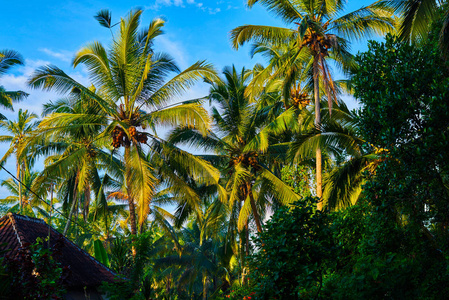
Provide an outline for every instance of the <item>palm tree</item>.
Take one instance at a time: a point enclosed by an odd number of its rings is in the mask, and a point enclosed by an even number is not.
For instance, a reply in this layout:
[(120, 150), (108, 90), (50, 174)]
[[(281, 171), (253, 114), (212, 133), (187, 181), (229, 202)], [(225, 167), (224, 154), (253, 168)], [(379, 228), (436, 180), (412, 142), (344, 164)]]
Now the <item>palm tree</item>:
[[(106, 171), (120, 178), (122, 174), (123, 164), (106, 149), (109, 143), (109, 138), (98, 138), (104, 128), (99, 124), (108, 122), (105, 116), (98, 104), (75, 89), (70, 94), (68, 98), (60, 99), (54, 103), (44, 104), (43, 119), (39, 126), (29, 138), (28, 145), (32, 146), (34, 157), (46, 155), (45, 167), (33, 184), (33, 190), (40, 195), (45, 195), (52, 184), (56, 185), (58, 194), (63, 203), (63, 208), (67, 211), (69, 216), (64, 231), (65, 236), (70, 226), (72, 217), (74, 213), (78, 214), (80, 205), (84, 220), (88, 218), (92, 192), (97, 197), (105, 196), (101, 190), (103, 183), (98, 172)], [(81, 124), (77, 122), (64, 126), (60, 126), (62, 118), (71, 120), (81, 115), (89, 118), (97, 125), (87, 124)]]
[(340, 99), (337, 104), (333, 109), (333, 115), (330, 114), (330, 109), (324, 105), (322, 106), (323, 117), (321, 125), (319, 129), (312, 125), (313, 111), (303, 110), (302, 112), (304, 121), (301, 125), (301, 129), (297, 131), (293, 142), (290, 143), (289, 157), (294, 161), (313, 156), (314, 152), (318, 147), (326, 151), (329, 156), (333, 157), (334, 164), (332, 165), (324, 176), (324, 183), (323, 202), (329, 210), (333, 210), (350, 206), (356, 203), (360, 196), (365, 179), (364, 174), (365, 171), (374, 172), (380, 160), (379, 149), (367, 145), (361, 134), (358, 125), (358, 119), (355, 112), (348, 109), (344, 103)]
[[(173, 105), (168, 105), (174, 96), (178, 96), (198, 80), (204, 77), (214, 78), (215, 73), (211, 66), (204, 62), (198, 62), (181, 72), (171, 58), (167, 55), (154, 52), (152, 48), (154, 38), (161, 34), (164, 21), (156, 18), (145, 28), (138, 32), (142, 10), (133, 10), (118, 23), (120, 28), (117, 37), (113, 36), (113, 42), (108, 50), (99, 41), (88, 44), (77, 53), (73, 61), (73, 67), (84, 64), (89, 71), (92, 82), (100, 92), (96, 94), (73, 79), (55, 66), (48, 66), (38, 69), (29, 80), (31, 87), (67, 92), (75, 88), (98, 104), (107, 119), (107, 123), (96, 122), (92, 116), (82, 114), (69, 117), (63, 114), (59, 118), (59, 126), (76, 126), (80, 124), (102, 125), (103, 131), (97, 138), (112, 137), (112, 146), (118, 150), (124, 147), (124, 182), (130, 213), (131, 233), (137, 234), (135, 202), (142, 208), (139, 213), (139, 222), (144, 222), (154, 190), (155, 179), (151, 171), (151, 167), (145, 158), (144, 147), (147, 143), (148, 138), (158, 139), (157, 135), (145, 132), (146, 127), (154, 130), (157, 125), (176, 125), (181, 124), (195, 126), (205, 135), (209, 126), (209, 118), (206, 111), (198, 101), (189, 101)], [(111, 17), (109, 11), (101, 11), (96, 17), (104, 27), (111, 29)], [(179, 73), (166, 82), (169, 72)]]
[(227, 209), (225, 204), (217, 199), (207, 207), (203, 208), (203, 214), (190, 221), (186, 228), (183, 228), (179, 234), (179, 237), (182, 242), (182, 254), (167, 255), (164, 257), (155, 260), (155, 266), (160, 268), (164, 267), (171, 272), (177, 280), (179, 286), (188, 285), (191, 294), (195, 283), (202, 287), (202, 295), (203, 299), (208, 299), (208, 291), (216, 292), (223, 284), (229, 284), (229, 273), (231, 269), (232, 260), (236, 258), (236, 253), (233, 251), (231, 241), (228, 240), (227, 232), (222, 224), (226, 222), (227, 214)]
[[(34, 217), (38, 215), (42, 216), (46, 218), (49, 216), (47, 212), (49, 207), (44, 202), (39, 199), (32, 197), (32, 193), (26, 188), (23, 192), (20, 185), (22, 185), (12, 178), (7, 179), (2, 181), (0, 185), (4, 187), (8, 190), (11, 195), (3, 199), (0, 199), (0, 202), (14, 205), (9, 208), (10, 211), (21, 211), (22, 214), (29, 214)], [(31, 171), (29, 170), (25, 170), (22, 175), (22, 180), (23, 184), (29, 187), (32, 186), (33, 181), (37, 178), (38, 172)]]
[[(12, 66), (17, 65), (23, 65), (23, 59), (19, 53), (15, 51), (11, 50), (0, 50), (0, 77), (6, 73)], [(4, 107), (13, 110), (13, 102), (19, 101), (28, 96), (28, 94), (22, 91), (6, 91), (3, 86), (0, 86), (0, 104)], [(0, 119), (7, 119), (1, 113), (0, 115)]]
[(445, 0), (388, 0), (387, 2), (391, 5), (400, 16), (400, 23), (398, 29), (400, 38), (407, 41), (415, 41), (424, 40), (428, 35), (431, 30), (431, 25), (433, 25), (435, 21), (441, 20), (442, 24), (438, 38), (440, 47), (443, 52), (443, 56), (446, 57), (449, 50), (449, 15), (448, 2)]
[[(30, 170), (30, 164), (33, 159), (27, 151), (20, 151), (20, 149), (27, 148), (27, 138), (31, 135), (38, 125), (38, 122), (34, 121), (37, 117), (37, 115), (33, 113), (29, 113), (26, 109), (24, 112), (21, 108), (18, 113), (18, 117), (17, 121), (12, 121), (0, 120), (0, 127), (8, 133), (7, 135), (0, 135), (0, 142), (11, 142), (8, 150), (0, 160), (0, 164), (4, 164), (11, 155), (15, 154), (16, 162), (16, 175), (19, 181), (22, 181), (22, 175), (26, 172)], [(23, 205), (22, 192), (22, 188), (21, 184), (18, 184), (18, 193), (20, 208), (21, 211)]]
[[(398, 30), (401, 37), (407, 40), (414, 40), (425, 37), (427, 34), (429, 29), (429, 25), (434, 21), (438, 14), (438, 7), (446, 4), (446, 0), (389, 0), (388, 2), (393, 6), (395, 10), (401, 14), (401, 18)], [(443, 27), (440, 34), (444, 34), (446, 29)], [(445, 20), (449, 16), (445, 13)], [(443, 23), (447, 26), (447, 20)]]
[(227, 176), (227, 189), (230, 193), (229, 200), (230, 207), (238, 207), (238, 227), (240, 231), (244, 228), (252, 212), (258, 231), (262, 232), (262, 222), (261, 213), (270, 205), (271, 201), (278, 202), (285, 204), (293, 201), (299, 197), (270, 170), (270, 166), (280, 153), (271, 151), (269, 144), (270, 137), (268, 130), (270, 117), (273, 107), (260, 108), (258, 104), (251, 102), (249, 98), (244, 95), (248, 79), (248, 73), (244, 68), (239, 74), (234, 67), (224, 70), (225, 81), (211, 82), (210, 100), (219, 106), (212, 108), (212, 114), (215, 130), (205, 137), (197, 130), (186, 127), (178, 128), (171, 133), (169, 140), (173, 143), (183, 143), (209, 150), (215, 151), (215, 155), (203, 155), (201, 156), (214, 163), (217, 167), (221, 167)]
[[(235, 28), (231, 32), (231, 37), (234, 48), (238, 49), (238, 47), (249, 41), (260, 42), (269, 42), (275, 44), (295, 44), (292, 54), (292, 62), (304, 55), (303, 51), (308, 52), (310, 59), (309, 66), (313, 75), (313, 80), (315, 107), (315, 126), (319, 127), (321, 122), (320, 107), (320, 77), (323, 84), (330, 107), (332, 107), (332, 102), (335, 98), (335, 89), (327, 60), (332, 59), (345, 70), (354, 66), (354, 60), (348, 49), (348, 39), (354, 38), (359, 39), (373, 33), (384, 33), (394, 29), (394, 23), (392, 17), (392, 8), (383, 1), (379, 1), (350, 13), (340, 16), (344, 9), (345, 1), (341, 0), (334, 1), (322, 0), (300, 1), (286, 0), (248, 0), (247, 5), (251, 7), (258, 2), (283, 20), (286, 24), (291, 24), (291, 28), (256, 25), (246, 25)], [(316, 148), (316, 169), (317, 197), (322, 198), (322, 161), (321, 148)], [(322, 208), (321, 201), (318, 205), (318, 209)]]

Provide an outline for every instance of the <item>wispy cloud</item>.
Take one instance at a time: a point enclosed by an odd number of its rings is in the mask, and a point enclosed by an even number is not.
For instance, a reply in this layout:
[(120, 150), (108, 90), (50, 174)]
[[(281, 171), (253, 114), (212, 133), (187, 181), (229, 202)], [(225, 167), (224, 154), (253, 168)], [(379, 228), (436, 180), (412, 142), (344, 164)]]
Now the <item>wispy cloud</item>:
[(158, 38), (158, 47), (159, 45), (161, 51), (170, 54), (175, 60), (181, 69), (185, 69), (189, 67), (188, 58), (186, 53), (187, 53), (183, 46), (176, 42), (171, 40), (166, 36), (162, 36)]
[[(178, 7), (195, 6), (199, 9), (210, 14), (215, 14), (221, 11), (221, 8), (217, 7), (211, 7), (207, 6), (202, 2), (197, 2), (197, 0), (156, 0), (154, 4), (148, 7), (150, 9), (154, 10), (158, 10), (163, 7), (172, 6)], [(223, 4), (225, 2), (219, 1), (218, 0), (217, 5)]]
[(41, 48), (38, 50), (50, 56), (58, 59), (65, 62), (70, 62), (72, 57), (73, 57), (73, 53), (69, 51), (65, 51), (63, 50), (58, 52), (50, 50), (51, 49), (45, 48)]
[[(30, 88), (27, 84), (27, 81), (37, 68), (42, 66), (49, 65), (51, 62), (44, 60), (37, 60), (25, 59), (25, 65), (18, 68), (14, 73), (6, 74), (0, 78), (0, 85), (4, 86), (6, 90), (12, 90), (10, 91), (20, 90), (29, 93), (29, 96), (21, 102), (14, 104), (15, 111), (19, 108), (26, 109), (39, 115), (42, 111), (43, 104), (51, 100), (56, 100), (62, 96), (54, 92), (49, 92)], [(74, 72), (73, 71), (67, 74), (79, 82), (85, 85), (89, 85), (89, 81), (88, 77), (84, 71), (80, 69)], [(1, 111), (8, 119), (16, 117), (16, 112), (6, 111)]]

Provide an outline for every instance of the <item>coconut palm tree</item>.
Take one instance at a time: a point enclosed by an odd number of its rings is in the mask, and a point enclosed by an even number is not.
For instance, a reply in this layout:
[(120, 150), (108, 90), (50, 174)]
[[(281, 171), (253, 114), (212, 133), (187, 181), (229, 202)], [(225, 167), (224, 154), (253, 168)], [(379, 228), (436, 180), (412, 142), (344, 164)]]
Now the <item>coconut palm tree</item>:
[[(401, 18), (398, 30), (401, 37), (407, 40), (414, 40), (425, 37), (427, 35), (430, 25), (438, 15), (438, 7), (445, 4), (447, 1), (431, 0), (389, 0), (389, 2), (401, 16)], [(444, 27), (440, 33), (444, 34)], [(447, 25), (447, 21), (445, 21), (446, 27)], [(446, 17), (447, 19), (447, 12)]]
[[(0, 202), (5, 204), (12, 205), (8, 210), (14, 212), (21, 211), (22, 214), (30, 215), (34, 217), (39, 216), (47, 218), (48, 216), (48, 205), (39, 199), (32, 197), (32, 193), (27, 189), (21, 189), (21, 184), (12, 178), (7, 179), (2, 181), (0, 185), (4, 187), (9, 191), (10, 195), (4, 199), (0, 199)], [(25, 170), (22, 175), (22, 181), (25, 186), (31, 187), (33, 182), (38, 176), (38, 172), (31, 171), (29, 170)]]
[[(303, 51), (307, 52), (310, 59), (308, 64), (313, 75), (313, 80), (315, 107), (315, 124), (318, 128), (321, 122), (320, 107), (320, 79), (325, 84), (324, 88), (330, 107), (335, 99), (335, 89), (327, 60), (332, 60), (345, 70), (354, 66), (353, 56), (349, 52), (349, 39), (359, 39), (374, 33), (385, 33), (394, 29), (394, 22), (392, 18), (393, 9), (383, 1), (379, 1), (350, 13), (342, 15), (346, 1), (310, 0), (248, 0), (247, 4), (251, 8), (254, 4), (259, 3), (280, 18), (287, 24), (291, 24), (289, 28), (258, 25), (246, 25), (235, 28), (231, 32), (231, 38), (234, 48), (238, 49), (242, 45), (249, 41), (258, 42), (269, 42), (275, 44), (294, 44), (290, 59), (294, 62), (298, 58), (304, 55)], [(316, 170), (317, 196), (322, 198), (322, 159), (321, 148), (316, 148)], [(318, 209), (322, 209), (322, 202), (318, 202)]]
[(344, 103), (340, 99), (333, 109), (332, 116), (329, 109), (323, 102), (322, 112), (323, 117), (321, 125), (318, 129), (313, 125), (313, 111), (303, 110), (303, 115), (310, 115), (303, 118), (302, 128), (297, 131), (293, 142), (290, 143), (289, 157), (293, 161), (313, 156), (315, 151), (318, 147), (326, 151), (327, 155), (333, 157), (334, 164), (329, 169), (324, 176), (324, 182), (323, 201), (328, 210), (333, 210), (347, 207), (356, 203), (361, 194), (362, 186), (365, 182), (364, 172), (374, 172), (381, 159), (379, 154), (382, 150), (367, 145), (359, 129), (356, 113), (348, 109)]
[(179, 238), (182, 242), (182, 255), (175, 254), (166, 256), (155, 260), (155, 268), (164, 268), (172, 274), (177, 281), (179, 287), (188, 286), (191, 295), (195, 286), (202, 288), (202, 298), (207, 300), (209, 291), (216, 292), (222, 285), (231, 284), (229, 274), (232, 267), (232, 261), (236, 259), (236, 254), (232, 248), (232, 241), (228, 240), (226, 229), (223, 225), (227, 217), (227, 209), (225, 204), (217, 199), (204, 209), (203, 214), (197, 218), (191, 220), (187, 226), (178, 233)]
[(280, 153), (271, 151), (269, 146), (270, 136), (267, 129), (272, 109), (266, 107), (262, 109), (256, 103), (252, 103), (245, 95), (248, 79), (248, 72), (243, 68), (239, 74), (234, 67), (223, 70), (225, 80), (211, 82), (210, 100), (218, 106), (212, 108), (212, 114), (215, 130), (205, 137), (197, 130), (186, 127), (178, 128), (171, 133), (169, 140), (173, 143), (183, 143), (193, 146), (200, 147), (205, 150), (213, 150), (215, 155), (201, 155), (223, 170), (227, 177), (226, 187), (229, 193), (229, 201), (230, 207), (238, 207), (238, 227), (240, 231), (244, 229), (249, 217), (252, 213), (258, 231), (262, 232), (262, 220), (261, 215), (273, 202), (290, 203), (299, 197), (270, 170), (270, 166)]
[[(152, 46), (155, 38), (161, 34), (164, 21), (156, 18), (144, 30), (138, 31), (142, 10), (133, 10), (118, 23), (120, 28), (109, 49), (98, 42), (91, 43), (81, 49), (76, 55), (73, 61), (73, 67), (83, 64), (88, 70), (92, 82), (100, 92), (96, 94), (82, 85), (55, 66), (48, 66), (38, 69), (29, 80), (31, 87), (57, 91), (65, 93), (75, 88), (98, 104), (107, 119), (107, 123), (98, 123), (93, 116), (80, 115), (72, 116), (60, 115), (59, 126), (74, 126), (78, 123), (83, 124), (102, 125), (103, 131), (97, 138), (111, 137), (113, 147), (118, 151), (123, 148), (124, 172), (124, 182), (130, 213), (131, 233), (137, 234), (135, 202), (142, 208), (139, 212), (139, 222), (144, 222), (154, 190), (155, 179), (151, 171), (151, 167), (145, 157), (145, 147), (149, 138), (158, 139), (155, 129), (157, 125), (177, 125), (181, 124), (195, 126), (205, 135), (209, 126), (209, 118), (206, 111), (198, 101), (190, 101), (168, 106), (173, 97), (178, 96), (198, 80), (205, 77), (214, 78), (215, 73), (211, 65), (204, 62), (198, 62), (181, 72), (172, 59), (167, 55), (153, 52)], [(111, 29), (111, 14), (107, 11), (101, 11), (96, 17), (102, 25)], [(177, 72), (175, 76), (167, 81), (166, 79), (171, 72)], [(153, 130), (153, 134), (146, 132), (147, 127)], [(217, 176), (208, 177), (218, 181)]]
[[(98, 138), (103, 129), (100, 123), (107, 123), (106, 117), (98, 104), (75, 89), (70, 93), (69, 97), (45, 104), (43, 114), (44, 118), (33, 134), (29, 136), (29, 140), (27, 144), (33, 148), (34, 157), (46, 156), (45, 167), (33, 184), (33, 190), (40, 195), (45, 195), (52, 184), (57, 186), (58, 197), (62, 200), (63, 207), (68, 213), (69, 217), (65, 227), (64, 234), (66, 234), (70, 226), (73, 214), (77, 214), (80, 206), (84, 220), (88, 218), (92, 194), (97, 198), (105, 194), (100, 191), (103, 185), (98, 172), (106, 171), (118, 177), (122, 176), (123, 165), (117, 157), (111, 155), (107, 149), (109, 138)], [(81, 115), (90, 118), (96, 125), (77, 122), (64, 126), (60, 126), (62, 118), (70, 120)]]
[[(26, 172), (30, 170), (30, 165), (34, 159), (25, 151), (20, 151), (20, 149), (28, 149), (27, 144), (27, 138), (31, 135), (38, 125), (38, 122), (36, 121), (37, 115), (33, 113), (29, 113), (26, 109), (24, 112), (21, 108), (18, 112), (18, 116), (17, 121), (0, 120), (0, 127), (8, 133), (0, 136), (0, 142), (10, 142), (9, 148), (0, 160), (0, 164), (3, 164), (15, 153), (16, 165), (16, 175), (19, 181), (22, 181), (22, 175)], [(23, 205), (22, 192), (22, 187), (20, 183), (18, 186), (18, 193), (20, 208), (21, 210)]]
[(449, 50), (449, 15), (448, 2), (445, 0), (389, 0), (388, 2), (400, 16), (400, 23), (398, 29), (400, 38), (407, 41), (417, 41), (426, 39), (431, 29), (431, 25), (440, 19), (442, 22), (442, 26), (439, 33), (439, 44), (443, 52), (443, 56), (446, 57)]
[[(12, 50), (0, 50), (0, 77), (6, 73), (12, 66), (19, 65), (23, 65), (23, 59), (21, 55), (17, 52)], [(13, 109), (13, 102), (19, 101), (28, 96), (28, 94), (22, 91), (6, 91), (3, 86), (0, 86), (0, 105), (8, 109)], [(0, 115), (0, 119), (7, 119), (1, 113)]]

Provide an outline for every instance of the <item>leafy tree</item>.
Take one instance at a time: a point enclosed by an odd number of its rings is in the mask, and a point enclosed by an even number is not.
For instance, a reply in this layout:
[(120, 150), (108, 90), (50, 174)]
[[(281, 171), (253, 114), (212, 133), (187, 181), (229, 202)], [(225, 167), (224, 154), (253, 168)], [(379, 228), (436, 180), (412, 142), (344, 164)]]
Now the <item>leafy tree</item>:
[[(42, 196), (46, 195), (53, 185), (59, 197), (62, 201), (63, 209), (67, 212), (69, 219), (64, 229), (64, 236), (70, 228), (72, 216), (81, 210), (84, 222), (88, 219), (92, 193), (95, 197), (94, 200), (103, 201), (102, 205), (107, 206), (104, 190), (104, 180), (108, 180), (108, 176), (101, 179), (99, 173), (105, 170), (119, 179), (122, 174), (123, 165), (117, 157), (111, 155), (107, 148), (110, 141), (106, 138), (98, 138), (103, 129), (101, 125), (107, 122), (106, 116), (96, 103), (74, 89), (67, 98), (57, 100), (55, 103), (50, 102), (44, 106), (44, 117), (39, 126), (29, 138), (28, 145), (32, 146), (34, 156), (46, 156), (45, 168), (39, 175), (33, 185), (33, 190)], [(80, 116), (89, 117), (92, 122), (85, 124), (83, 119), (75, 120)], [(60, 126), (64, 120), (71, 123)]]
[[(192, 294), (196, 290), (198, 294), (202, 294), (202, 299), (207, 299), (210, 293), (215, 294), (224, 285), (229, 285), (231, 266), (231, 262), (235, 255), (230, 242), (227, 238), (226, 228), (221, 225), (226, 221), (226, 206), (218, 200), (205, 209), (201, 219), (193, 218), (179, 234), (180, 243), (182, 243), (181, 256), (175, 253), (155, 260), (155, 267), (166, 267), (177, 281), (178, 291), (185, 290)], [(199, 285), (202, 289), (194, 289)]]
[(266, 231), (260, 234), (255, 241), (256, 247), (260, 250), (254, 254), (250, 263), (251, 267), (251, 278), (253, 282), (253, 289), (256, 293), (256, 299), (319, 299), (327, 269), (333, 265), (332, 259), (334, 252), (337, 248), (333, 240), (329, 216), (320, 211), (315, 209), (317, 199), (309, 197), (294, 203), (291, 207), (283, 207), (276, 211), (266, 226)]
[[(327, 60), (332, 59), (345, 70), (354, 67), (353, 57), (348, 51), (348, 39), (359, 39), (373, 33), (384, 33), (393, 29), (392, 9), (385, 2), (379, 1), (350, 13), (343, 15), (339, 15), (344, 10), (345, 2), (340, 0), (336, 1), (314, 0), (315, 1), (248, 0), (248, 6), (251, 7), (258, 2), (279, 17), (287, 24), (295, 28), (287, 28), (257, 25), (246, 25), (238, 27), (232, 30), (231, 37), (233, 45), (236, 49), (248, 41), (261, 42), (269, 42), (273, 44), (294, 44), (291, 62), (295, 62), (297, 58), (304, 56), (303, 51), (307, 52), (310, 59), (309, 65), (313, 76), (313, 83), (315, 106), (315, 124), (318, 128), (321, 124), (320, 105), (320, 77), (325, 85), (325, 92), (330, 108), (335, 97), (335, 89)], [(317, 197), (322, 198), (322, 161), (321, 148), (316, 148), (316, 167)], [(296, 67), (296, 63), (290, 63), (284, 70), (290, 67)], [(322, 203), (319, 201), (318, 208), (322, 209)]]
[[(386, 257), (390, 251), (396, 256), (389, 259), (398, 262), (395, 270), (389, 270), (398, 277), (393, 279), (398, 285), (387, 288), (392, 296), (395, 291), (410, 291), (411, 297), (442, 299), (447, 296), (447, 291), (442, 283), (448, 275), (446, 254), (449, 237), (447, 231), (449, 204), (447, 184), (448, 161), (447, 150), (449, 145), (446, 137), (448, 125), (447, 91), (449, 86), (448, 68), (440, 58), (440, 50), (436, 42), (429, 42), (419, 46), (402, 43), (398, 38), (388, 36), (384, 43), (370, 42), (368, 51), (358, 56), (360, 67), (353, 79), (355, 84), (355, 95), (364, 105), (360, 113), (360, 126), (368, 142), (379, 148), (384, 149), (381, 163), (365, 185), (365, 196), (382, 221), (385, 232), (378, 228), (372, 235), (376, 242), (371, 245), (380, 246), (371, 252), (376, 257)], [(408, 268), (400, 267), (406, 260)], [(440, 285), (439, 289), (429, 288)]]
[[(307, 110), (302, 110), (302, 123), (299, 129), (295, 133), (293, 140), (290, 144), (290, 155), (294, 161), (314, 156), (315, 148), (322, 148), (328, 156), (326, 172), (324, 175), (324, 186), (323, 201), (328, 209), (332, 210), (352, 205), (356, 203), (362, 191), (362, 187), (365, 182), (364, 172), (375, 172), (376, 167), (379, 163), (382, 150), (366, 143), (358, 124), (359, 120), (355, 111), (350, 111), (344, 103), (340, 100), (333, 109), (332, 116), (328, 107), (323, 103), (322, 111), (323, 115), (321, 126), (317, 128), (311, 124), (312, 117), (312, 113)], [(308, 113), (310, 117), (305, 117)]]
[(9, 290), (6, 299), (62, 299), (66, 291), (65, 283), (70, 271), (68, 266), (63, 266), (54, 258), (61, 255), (62, 240), (58, 240), (49, 250), (44, 246), (44, 242), (38, 238), (35, 244), (31, 245), (27, 243), (23, 244), (15, 257), (6, 257), (5, 262), (6, 270), (9, 277)]

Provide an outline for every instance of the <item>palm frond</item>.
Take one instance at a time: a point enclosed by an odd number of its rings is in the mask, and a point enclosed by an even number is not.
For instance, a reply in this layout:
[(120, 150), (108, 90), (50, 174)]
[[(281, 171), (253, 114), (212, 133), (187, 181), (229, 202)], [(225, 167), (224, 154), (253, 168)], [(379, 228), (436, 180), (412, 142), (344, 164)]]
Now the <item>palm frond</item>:
[(237, 50), (241, 46), (247, 42), (252, 41), (258, 43), (264, 43), (283, 44), (288, 43), (296, 39), (296, 31), (290, 29), (279, 27), (256, 25), (244, 25), (236, 28), (231, 31), (231, 39), (233, 47)]

